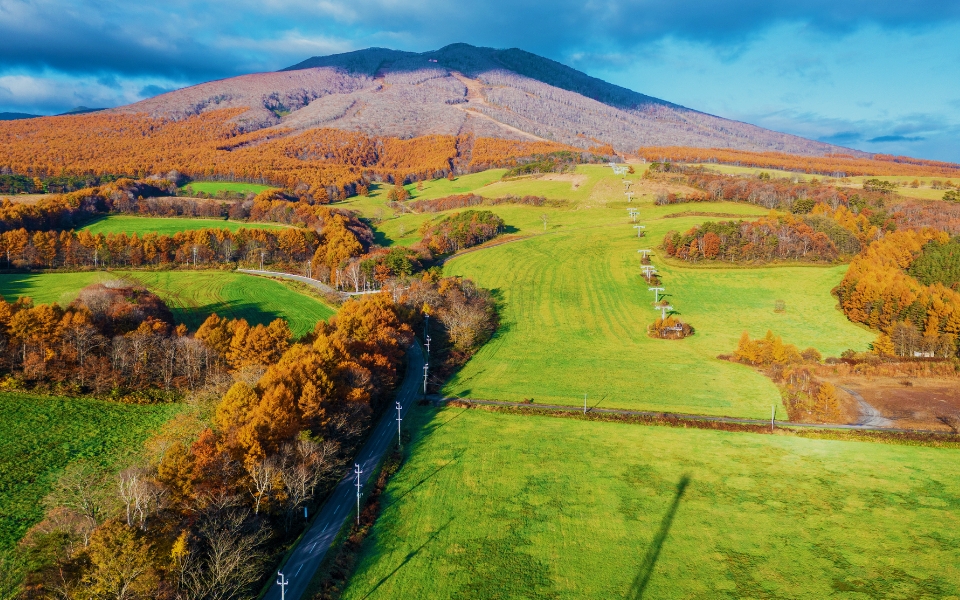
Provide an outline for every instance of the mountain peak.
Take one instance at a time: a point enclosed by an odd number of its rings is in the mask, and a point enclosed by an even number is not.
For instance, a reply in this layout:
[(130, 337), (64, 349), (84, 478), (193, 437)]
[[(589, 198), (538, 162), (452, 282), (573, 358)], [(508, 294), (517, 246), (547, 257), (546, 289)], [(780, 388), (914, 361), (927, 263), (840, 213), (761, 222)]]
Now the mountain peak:
[(375, 47), (343, 53), (313, 57), (277, 72), (253, 74), (202, 84), (151, 98), (113, 112), (136, 112), (180, 118), (223, 108), (247, 109), (233, 121), (245, 131), (277, 126), (298, 131), (323, 127), (365, 132), (370, 135), (406, 138), (438, 134), (555, 142), (584, 149), (609, 144), (619, 152), (632, 153), (642, 146), (672, 146), (711, 147), (804, 154), (824, 154), (849, 150), (713, 116), (603, 81), (564, 64), (517, 48), (500, 49), (457, 43), (421, 53)]

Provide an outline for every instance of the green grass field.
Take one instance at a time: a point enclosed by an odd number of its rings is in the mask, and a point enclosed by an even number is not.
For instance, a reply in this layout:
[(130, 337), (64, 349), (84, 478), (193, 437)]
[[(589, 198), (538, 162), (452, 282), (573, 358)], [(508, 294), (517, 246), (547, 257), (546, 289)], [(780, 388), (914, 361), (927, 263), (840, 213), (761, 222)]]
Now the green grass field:
[(300, 293), (277, 281), (240, 273), (221, 271), (113, 271), (107, 272), (55, 273), (25, 275), (13, 274), (0, 274), (0, 294), (10, 302), (21, 296), (31, 296), (35, 303), (59, 302), (67, 305), (81, 288), (101, 280), (122, 278), (137, 281), (158, 294), (170, 307), (177, 322), (186, 324), (191, 330), (195, 329), (212, 313), (233, 318), (244, 318), (252, 324), (260, 323), (265, 324), (279, 317), (285, 318), (296, 337), (312, 331), (318, 321), (327, 319), (335, 313), (334, 309), (314, 298)]
[(357, 568), (342, 598), (349, 600), (399, 598), (555, 598), (559, 599), (660, 598), (960, 598), (960, 452), (952, 450), (581, 421), (547, 417), (517, 416), (451, 408), (439, 410), (418, 407), (406, 423), (418, 428), (406, 462), (381, 497), (382, 514), (361, 549)]
[(258, 193), (272, 189), (276, 189), (275, 186), (264, 185), (240, 182), (202, 181), (193, 181), (186, 185), (181, 187), (181, 189), (191, 188), (196, 194), (201, 192), (212, 195), (215, 195), (222, 191), (244, 194), (251, 193)]
[[(751, 369), (715, 358), (733, 351), (743, 330), (760, 337), (769, 329), (802, 348), (814, 346), (825, 355), (837, 355), (848, 347), (863, 351), (875, 335), (847, 321), (829, 291), (841, 281), (847, 266), (779, 266), (760, 268), (696, 268), (655, 259), (670, 301), (683, 319), (695, 326), (697, 335), (682, 341), (653, 340), (645, 332), (658, 313), (652, 308), (653, 295), (640, 274), (638, 248), (656, 249), (669, 230), (684, 231), (707, 220), (749, 219), (769, 212), (751, 204), (707, 203), (655, 206), (651, 197), (643, 195), (627, 204), (621, 180), (607, 166), (583, 165), (572, 175), (502, 181), (474, 174), (460, 178), (462, 187), (471, 182), (478, 186), (472, 192), (488, 197), (531, 194), (569, 201), (559, 208), (512, 205), (484, 207), (502, 216), (510, 233), (527, 238), (456, 257), (446, 263), (445, 274), (465, 276), (494, 291), (500, 301), (501, 329), (443, 389), (445, 394), (482, 399), (519, 400), (530, 398), (542, 403), (581, 404), (586, 392), (589, 405), (675, 412), (766, 418), (775, 404), (780, 418), (786, 417), (777, 388), (765, 377)], [(376, 228), (382, 245), (415, 243), (420, 223), (449, 213), (401, 215), (383, 219)], [(383, 209), (383, 199), (365, 198), (352, 205), (367, 216)], [(647, 237), (638, 239), (626, 209), (638, 207)], [(782, 314), (773, 311), (778, 299), (786, 302), (787, 310)], [(639, 180), (642, 168), (628, 179)], [(457, 184), (442, 179), (437, 186)]]
[(9, 550), (43, 514), (42, 498), (47, 494), (55, 477), (69, 462), (79, 459), (91, 460), (107, 469), (140, 451), (144, 439), (183, 407), (175, 404), (135, 405), (85, 399), (34, 396), (0, 392), (0, 474), (0, 555)]
[(147, 233), (157, 233), (167, 235), (172, 235), (178, 232), (205, 229), (227, 229), (234, 232), (241, 228), (252, 229), (278, 229), (283, 226), (272, 224), (248, 223), (219, 219), (209, 219), (169, 217), (150, 217), (123, 215), (106, 215), (84, 226), (81, 230), (96, 234), (125, 233), (129, 235), (136, 233), (140, 235)]

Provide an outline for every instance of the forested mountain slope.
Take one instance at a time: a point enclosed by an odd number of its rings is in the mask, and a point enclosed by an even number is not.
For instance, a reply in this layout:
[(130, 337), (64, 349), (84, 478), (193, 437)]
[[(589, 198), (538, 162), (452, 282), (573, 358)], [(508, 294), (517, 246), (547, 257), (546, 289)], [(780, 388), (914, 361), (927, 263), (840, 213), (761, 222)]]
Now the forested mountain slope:
[(181, 118), (221, 108), (247, 108), (235, 121), (247, 132), (275, 126), (300, 130), (323, 127), (405, 138), (434, 134), (552, 141), (583, 148), (609, 144), (620, 152), (635, 152), (639, 146), (674, 146), (717, 147), (814, 155), (836, 152), (861, 153), (709, 115), (608, 83), (551, 60), (517, 49), (500, 50), (456, 44), (432, 52), (416, 53), (377, 48), (309, 59), (279, 72), (247, 75), (193, 86), (115, 109), (114, 112)]

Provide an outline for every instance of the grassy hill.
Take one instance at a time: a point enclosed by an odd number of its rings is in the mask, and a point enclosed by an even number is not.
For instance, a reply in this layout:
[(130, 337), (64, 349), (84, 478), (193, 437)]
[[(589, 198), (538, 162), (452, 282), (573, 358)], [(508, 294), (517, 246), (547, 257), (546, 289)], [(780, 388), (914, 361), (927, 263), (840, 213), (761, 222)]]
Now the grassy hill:
[(960, 541), (960, 464), (956, 450), (591, 422), (555, 418), (494, 414), (479, 410), (417, 408), (407, 423), (417, 428), (408, 460), (380, 498), (382, 513), (365, 543), (343, 599), (430, 598), (884, 598), (944, 598), (960, 596), (960, 559), (955, 550)]
[(270, 224), (250, 223), (217, 219), (166, 217), (150, 217), (112, 214), (101, 217), (80, 229), (95, 234), (125, 233), (129, 236), (133, 234), (157, 233), (165, 235), (172, 235), (178, 232), (205, 229), (227, 229), (234, 232), (241, 228), (252, 229), (280, 229), (282, 225)]
[(0, 274), (0, 295), (10, 301), (22, 296), (31, 296), (36, 303), (58, 302), (66, 304), (73, 300), (79, 290), (92, 283), (106, 279), (122, 278), (136, 281), (158, 294), (170, 307), (178, 323), (184, 323), (191, 329), (195, 329), (212, 313), (233, 318), (245, 318), (252, 324), (260, 323), (265, 324), (279, 317), (287, 319), (295, 336), (299, 336), (311, 331), (319, 320), (325, 320), (334, 314), (334, 309), (313, 297), (295, 291), (285, 283), (245, 274), (225, 271), (113, 271), (107, 272), (52, 273), (27, 275), (13, 274)]

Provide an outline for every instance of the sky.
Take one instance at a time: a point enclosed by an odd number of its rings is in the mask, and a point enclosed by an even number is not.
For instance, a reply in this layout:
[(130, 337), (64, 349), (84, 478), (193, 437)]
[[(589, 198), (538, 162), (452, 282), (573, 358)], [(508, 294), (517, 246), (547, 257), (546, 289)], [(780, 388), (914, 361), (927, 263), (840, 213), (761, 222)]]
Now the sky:
[(231, 0), (140, 2), (133, 0), (0, 0), (0, 111), (55, 114), (80, 106), (110, 108), (198, 82), (287, 67), (309, 57), (377, 46), (424, 53), (454, 42), (501, 48), (516, 47), (539, 54), (630, 89), (716, 115), (862, 150), (960, 162), (960, 1), (846, 0), (618, 0), (553, 0), (545, 3), (526, 0), (349, 0)]

